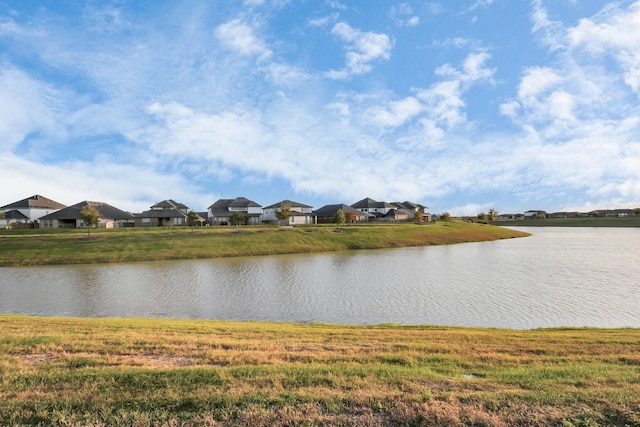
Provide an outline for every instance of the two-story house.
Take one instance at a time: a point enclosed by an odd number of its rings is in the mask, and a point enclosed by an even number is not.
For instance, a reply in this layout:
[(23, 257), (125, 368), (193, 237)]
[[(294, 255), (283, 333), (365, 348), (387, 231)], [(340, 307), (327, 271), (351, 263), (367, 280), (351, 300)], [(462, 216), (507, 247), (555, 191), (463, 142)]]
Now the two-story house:
[(388, 221), (402, 221), (407, 219), (407, 214), (404, 213), (398, 210), (397, 206), (386, 202), (379, 202), (369, 198), (365, 198), (351, 205), (352, 208), (356, 209), (365, 214), (366, 214), (369, 220)]
[(263, 213), (261, 205), (244, 197), (238, 197), (234, 199), (220, 199), (213, 203), (208, 209), (208, 220), (210, 225), (226, 225), (230, 224), (230, 218), (235, 212), (242, 214), (245, 219), (245, 224), (260, 224), (262, 220), (262, 215)]
[(268, 223), (273, 223), (280, 222), (277, 217), (277, 213), (282, 211), (283, 206), (288, 206), (290, 211), (290, 217), (281, 225), (301, 225), (312, 224), (315, 222), (311, 206), (301, 203), (288, 200), (284, 200), (282, 201), (263, 208), (263, 222)]
[[(183, 226), (189, 225), (188, 220), (189, 208), (183, 204), (170, 199), (152, 205), (149, 210), (143, 212), (135, 215), (135, 227)], [(205, 220), (201, 218), (203, 222)]]
[(428, 211), (429, 208), (427, 206), (409, 201), (402, 202), (392, 202), (391, 204), (397, 207), (398, 211), (402, 213), (406, 214), (408, 220), (416, 219), (418, 215), (422, 221), (426, 221), (428, 222), (432, 220), (432, 215)]
[(47, 198), (40, 195), (35, 195), (25, 199), (0, 207), (0, 213), (3, 213), (4, 218), (0, 219), (0, 226), (5, 227), (13, 223), (23, 223), (25, 224), (37, 222), (41, 217), (67, 207), (62, 204)]

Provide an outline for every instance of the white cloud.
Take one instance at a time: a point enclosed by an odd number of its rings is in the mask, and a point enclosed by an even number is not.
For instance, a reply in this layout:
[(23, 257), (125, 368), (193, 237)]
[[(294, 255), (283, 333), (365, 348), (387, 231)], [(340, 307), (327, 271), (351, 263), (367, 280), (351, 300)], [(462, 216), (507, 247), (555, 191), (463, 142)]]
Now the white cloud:
[(467, 10), (468, 11), (473, 11), (479, 8), (483, 7), (487, 7), (493, 4), (495, 0), (476, 0), (476, 2), (470, 6)]
[(339, 70), (332, 70), (326, 73), (326, 76), (333, 79), (342, 79), (347, 78), (353, 75), (363, 74), (371, 71), (372, 67), (371, 63), (378, 60), (389, 60), (392, 47), (392, 42), (386, 34), (370, 32), (362, 32), (354, 28), (343, 22), (338, 22), (332, 29), (332, 33), (345, 42), (347, 51), (345, 55), (346, 59), (345, 69)]
[(332, 23), (336, 22), (339, 18), (339, 14), (335, 13), (328, 15), (319, 18), (311, 19), (308, 20), (308, 25), (312, 27), (324, 27)]
[(255, 33), (253, 28), (240, 19), (234, 19), (218, 26), (215, 31), (216, 37), (228, 46), (242, 55), (249, 56), (255, 56), (262, 60), (268, 58), (273, 54), (266, 45)]
[(566, 32), (565, 28), (561, 23), (550, 19), (546, 9), (544, 7), (542, 0), (532, 0), (532, 19), (533, 23), (532, 32), (539, 35), (543, 44), (545, 44), (551, 51), (555, 51), (564, 47), (563, 42)]
[(462, 97), (460, 82), (456, 80), (451, 80), (438, 83), (433, 85), (427, 89), (421, 90), (417, 93), (417, 97), (426, 105), (426, 109), (428, 116), (432, 118), (441, 126), (449, 130), (466, 121), (466, 117), (464, 111), (465, 103)]
[(402, 125), (420, 113), (423, 108), (420, 102), (415, 97), (409, 97), (402, 100), (390, 102), (389, 108), (374, 107), (365, 112), (365, 114), (372, 123), (382, 126), (387, 126), (396, 127)]
[(19, 185), (3, 187), (2, 199), (7, 203), (25, 198), (33, 194), (40, 194), (64, 204), (70, 205), (85, 200), (103, 201), (126, 211), (138, 212), (148, 209), (153, 203), (170, 197), (182, 202), (195, 209), (204, 210), (208, 203), (215, 201), (214, 195), (206, 192), (194, 192), (194, 186), (179, 174), (156, 171), (151, 167), (141, 164), (129, 165), (98, 157), (94, 162), (80, 162), (76, 161), (53, 165), (49, 165), (30, 161), (13, 154), (0, 155), (0, 167), (5, 175), (10, 175)]
[(450, 77), (465, 83), (472, 83), (478, 80), (485, 80), (490, 81), (495, 71), (494, 69), (485, 68), (484, 64), (491, 56), (485, 52), (472, 52), (466, 57), (461, 70), (457, 69), (449, 64), (442, 65), (435, 70), (435, 74), (445, 77)]
[(36, 80), (19, 70), (11, 67), (0, 67), (0, 94), (0, 118), (0, 148), (4, 151), (11, 150), (20, 144), (30, 135), (39, 133), (59, 136), (65, 132), (64, 126), (60, 126), (59, 107), (56, 102), (57, 94), (53, 88)]
[[(541, 1), (533, 3), (533, 29), (548, 51), (545, 59), (530, 54), (515, 86), (508, 89), (499, 49), (487, 51), (480, 40), (450, 37), (441, 43), (426, 43), (441, 67), (426, 66), (410, 84), (399, 73), (347, 81), (349, 77), (369, 73), (378, 62), (392, 60), (393, 39), (376, 28), (367, 33), (340, 21), (337, 14), (316, 21), (301, 19), (295, 26), (324, 26), (339, 43), (338, 49), (311, 38), (298, 41), (269, 27), (268, 17), (259, 15), (274, 4), (233, 13), (234, 19), (182, 10), (181, 26), (166, 25), (174, 13), (149, 24), (118, 10), (92, 16), (100, 23), (115, 22), (113, 31), (86, 31), (69, 20), (38, 20), (23, 27), (10, 20), (0, 21), (0, 35), (7, 46), (20, 46), (3, 56), (0, 77), (0, 135), (3, 153), (0, 168), (21, 186), (2, 194), (8, 203), (36, 192), (68, 204), (87, 198), (106, 201), (124, 209), (143, 210), (155, 201), (170, 197), (201, 210), (216, 199), (216, 193), (244, 188), (278, 188), (284, 198), (300, 194), (325, 197), (336, 202), (352, 202), (368, 195), (380, 200), (407, 199), (434, 205), (434, 212), (496, 208), (486, 202), (501, 194), (522, 204), (554, 198), (569, 206), (586, 197), (601, 201), (640, 200), (640, 108), (638, 104), (638, 35), (631, 30), (637, 19), (637, 3), (625, 10), (619, 2), (597, 15), (566, 29), (559, 21), (551, 21)], [(322, 75), (308, 58), (318, 54), (330, 59), (344, 51), (345, 64)], [(57, 153), (43, 144), (59, 144), (68, 160), (38, 160), (24, 153), (24, 147), (51, 156)], [(22, 71), (12, 58), (23, 54), (43, 64), (38, 73)], [(408, 3), (400, 3), (393, 12), (406, 26), (417, 14)], [(498, 99), (500, 112), (517, 126), (489, 132), (491, 126), (500, 127), (500, 118), (490, 121)], [(388, 69), (416, 62), (398, 55)], [(442, 6), (430, 3), (412, 7), (422, 14), (430, 7)], [(459, 199), (447, 206), (441, 204), (453, 194)], [(479, 104), (486, 112), (479, 121), (476, 115)], [(510, 97), (495, 94), (499, 90), (511, 91)], [(34, 147), (33, 139), (38, 137), (43, 145)], [(451, 56), (450, 45), (461, 49)], [(390, 6), (382, 8), (383, 20)]]
[(419, 25), (420, 21), (420, 17), (414, 14), (412, 7), (407, 3), (402, 3), (391, 6), (390, 15), (393, 20), (400, 26), (413, 27)]
[(582, 19), (577, 26), (569, 29), (567, 37), (567, 43), (570, 48), (585, 53), (590, 56), (600, 56), (605, 55), (614, 58), (622, 68), (625, 82), (636, 94), (640, 94), (640, 2), (636, 2), (626, 10), (619, 9), (614, 4), (592, 19)]

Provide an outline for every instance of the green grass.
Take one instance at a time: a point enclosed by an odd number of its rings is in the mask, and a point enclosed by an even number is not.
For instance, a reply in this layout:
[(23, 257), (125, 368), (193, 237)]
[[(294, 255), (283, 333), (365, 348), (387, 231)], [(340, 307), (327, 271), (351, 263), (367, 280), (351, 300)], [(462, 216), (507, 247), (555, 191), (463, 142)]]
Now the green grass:
[(444, 244), (501, 239), (525, 236), (529, 234), (499, 227), (459, 222), (451, 222), (426, 225), (409, 224), (359, 225), (347, 226), (338, 232), (331, 226), (316, 226), (285, 229), (275, 226), (233, 228), (209, 227), (168, 229), (164, 228), (100, 229), (92, 231), (90, 239), (83, 230), (5, 230), (0, 232), (0, 267), (55, 264), (94, 263), (184, 259), (337, 251), (355, 249), (369, 249)]
[(640, 329), (554, 329), (523, 331), (422, 326), (337, 326), (333, 325), (142, 319), (74, 319), (0, 315), (0, 425), (253, 425), (468, 425), (541, 426), (640, 425)]

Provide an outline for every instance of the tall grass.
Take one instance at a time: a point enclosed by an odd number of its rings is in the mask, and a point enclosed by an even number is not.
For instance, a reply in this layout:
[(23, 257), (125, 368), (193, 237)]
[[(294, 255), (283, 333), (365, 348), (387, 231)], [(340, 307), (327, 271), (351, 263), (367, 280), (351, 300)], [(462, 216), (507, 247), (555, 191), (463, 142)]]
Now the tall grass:
[(434, 425), (640, 425), (640, 329), (557, 329), (525, 331), (390, 325), (359, 327), (329, 325), (138, 319), (77, 319), (0, 316), (0, 425)]

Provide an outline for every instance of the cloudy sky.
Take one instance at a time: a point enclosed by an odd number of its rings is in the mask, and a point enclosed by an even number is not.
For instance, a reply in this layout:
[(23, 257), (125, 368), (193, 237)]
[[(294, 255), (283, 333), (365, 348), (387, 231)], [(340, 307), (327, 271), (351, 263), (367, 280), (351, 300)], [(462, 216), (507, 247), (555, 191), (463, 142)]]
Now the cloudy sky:
[(217, 199), (245, 196), (265, 206), (287, 198), (317, 207), (330, 203), (353, 203), (367, 196), (382, 201), (415, 201), (429, 206), (432, 212), (472, 215), (494, 208), (503, 213), (540, 209), (549, 211), (640, 206), (640, 1), (556, 0), (462, 0), (458, 1), (308, 0), (68, 1), (0, 0), (0, 206), (37, 194), (68, 204), (96, 199), (133, 212), (144, 210), (157, 201), (172, 198), (202, 212)]

